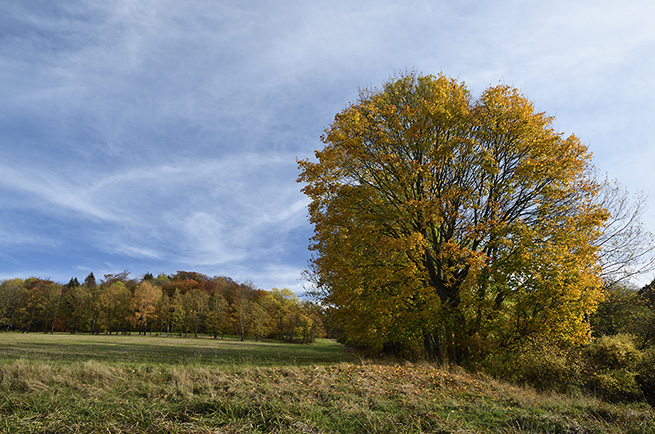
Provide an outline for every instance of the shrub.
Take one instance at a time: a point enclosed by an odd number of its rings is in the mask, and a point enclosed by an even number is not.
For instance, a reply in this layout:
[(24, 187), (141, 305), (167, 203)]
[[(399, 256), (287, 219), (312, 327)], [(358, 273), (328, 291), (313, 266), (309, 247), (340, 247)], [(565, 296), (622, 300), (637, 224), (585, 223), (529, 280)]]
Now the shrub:
[(601, 337), (586, 347), (584, 352), (588, 362), (593, 366), (604, 367), (610, 369), (620, 369), (633, 368), (642, 361), (642, 353), (635, 347), (633, 337), (626, 334), (619, 334), (617, 335)]
[(605, 370), (598, 372), (591, 373), (586, 379), (585, 386), (590, 390), (596, 393), (603, 398), (612, 401), (636, 400), (643, 397), (641, 389), (637, 381), (635, 372), (624, 369), (619, 369), (615, 370)]
[(603, 398), (611, 400), (633, 400), (643, 397), (642, 390), (637, 380), (637, 374), (643, 358), (643, 353), (634, 347), (633, 336), (622, 334), (611, 336), (603, 336), (584, 348), (583, 355), (585, 363), (584, 378), (585, 387), (596, 393)]
[(483, 369), (492, 375), (519, 384), (529, 385), (539, 390), (569, 391), (578, 387), (581, 373), (579, 358), (576, 353), (556, 346), (543, 343), (530, 343), (514, 350), (514, 351), (491, 355), (484, 362)]
[(655, 405), (655, 347), (651, 347), (643, 353), (642, 361), (637, 366), (637, 372), (636, 379), (646, 400), (652, 405)]

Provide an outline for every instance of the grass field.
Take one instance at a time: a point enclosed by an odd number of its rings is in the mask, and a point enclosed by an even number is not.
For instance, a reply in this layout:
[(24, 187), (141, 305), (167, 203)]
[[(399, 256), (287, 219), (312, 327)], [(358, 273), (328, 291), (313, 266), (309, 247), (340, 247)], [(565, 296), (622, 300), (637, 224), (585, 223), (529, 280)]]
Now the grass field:
[(337, 344), (326, 340), (307, 346), (264, 342), (140, 336), (30, 335), (0, 333), (0, 431), (4, 433), (376, 433), (655, 433), (655, 412), (647, 404), (608, 404), (590, 397), (541, 394), (457, 370), (439, 370), (424, 364), (372, 362), (354, 357)]
[(16, 333), (0, 333), (0, 362), (21, 359), (66, 363), (91, 360), (112, 365), (130, 366), (147, 365), (198, 365), (207, 367), (242, 366), (270, 366), (289, 365), (298, 366), (351, 361), (352, 357), (345, 353), (342, 346), (330, 340), (318, 340), (315, 344), (309, 345), (286, 344), (273, 341), (258, 342), (249, 340), (242, 342), (236, 337), (227, 337), (223, 340), (205, 337), (199, 338), (187, 338), (148, 336), (47, 334), (37, 333), (24, 334)]

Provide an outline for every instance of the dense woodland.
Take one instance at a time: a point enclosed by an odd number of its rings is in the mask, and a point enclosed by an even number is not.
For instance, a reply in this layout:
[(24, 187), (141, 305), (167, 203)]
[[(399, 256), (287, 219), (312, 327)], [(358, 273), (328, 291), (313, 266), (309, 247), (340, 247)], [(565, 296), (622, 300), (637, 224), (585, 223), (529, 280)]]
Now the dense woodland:
[(271, 338), (292, 342), (310, 343), (324, 334), (321, 307), (308, 301), (301, 301), (291, 290), (274, 288), (269, 291), (257, 289), (250, 283), (238, 283), (227, 277), (209, 277), (199, 273), (181, 271), (172, 276), (147, 274), (139, 279), (129, 279), (127, 272), (106, 275), (99, 283), (91, 272), (81, 283), (76, 277), (65, 285), (37, 278), (5, 280), (0, 285), (0, 330), (19, 330), (23, 332), (118, 333), (160, 334), (184, 336), (206, 334), (219, 338), (226, 334), (256, 338)]

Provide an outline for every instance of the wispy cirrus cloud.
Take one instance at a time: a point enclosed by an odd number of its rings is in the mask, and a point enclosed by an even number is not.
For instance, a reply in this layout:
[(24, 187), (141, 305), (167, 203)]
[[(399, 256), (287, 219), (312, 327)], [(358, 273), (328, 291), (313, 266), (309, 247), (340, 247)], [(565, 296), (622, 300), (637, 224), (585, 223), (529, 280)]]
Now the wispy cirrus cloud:
[[(557, 129), (575, 133), (592, 148), (598, 165), (634, 191), (651, 189), (648, 178), (655, 150), (651, 136), (655, 87), (652, 78), (655, 31), (650, 22), (655, 5), (647, 1), (573, 3), (561, 0), (547, 3), (493, 2), (366, 1), (362, 2), (284, 0), (279, 2), (119, 1), (106, 3), (70, 2), (7, 2), (0, 3), (0, 225), (0, 268), (67, 278), (72, 274), (96, 269), (98, 276), (127, 269), (136, 272), (175, 272), (179, 267), (255, 281), (256, 285), (302, 287), (297, 280), (308, 259), (307, 240), (313, 231), (306, 219), (306, 198), (298, 191), (296, 159), (310, 158), (324, 127), (365, 87), (380, 86), (391, 74), (408, 69), (435, 74), (441, 72), (465, 81), (475, 95), (488, 86), (502, 82), (518, 87), (541, 109), (557, 116)], [(655, 225), (654, 210), (648, 219)]]

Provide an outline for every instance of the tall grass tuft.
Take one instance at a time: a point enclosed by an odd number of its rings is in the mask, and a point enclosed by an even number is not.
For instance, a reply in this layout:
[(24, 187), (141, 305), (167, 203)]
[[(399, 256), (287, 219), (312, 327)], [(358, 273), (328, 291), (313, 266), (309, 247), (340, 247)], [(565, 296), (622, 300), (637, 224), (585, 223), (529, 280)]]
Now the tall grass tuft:
[(43, 391), (49, 388), (48, 384), (56, 383), (60, 377), (57, 371), (52, 365), (45, 363), (33, 363), (24, 359), (20, 359), (12, 363), (0, 365), (0, 390), (17, 390), (26, 392)]

